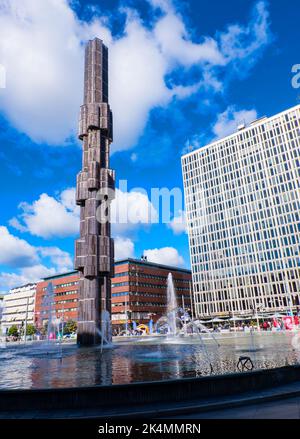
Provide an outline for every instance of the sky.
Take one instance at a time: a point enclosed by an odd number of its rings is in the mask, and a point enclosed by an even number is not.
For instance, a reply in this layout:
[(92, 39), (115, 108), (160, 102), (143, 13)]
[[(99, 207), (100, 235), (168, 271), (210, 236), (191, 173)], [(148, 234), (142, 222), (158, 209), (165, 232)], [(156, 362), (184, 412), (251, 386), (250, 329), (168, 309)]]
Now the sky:
[[(114, 218), (129, 214), (131, 221), (113, 224), (116, 258), (147, 256), (150, 261), (189, 268), (190, 264), (182, 195), (181, 155), (233, 132), (240, 123), (248, 123), (261, 116), (270, 116), (300, 103), (300, 91), (292, 87), (292, 67), (300, 62), (298, 53), (300, 6), (298, 0), (290, 0), (288, 9), (285, 0), (209, 0), (89, 0), (21, 0), (0, 0), (0, 292), (53, 274), (73, 270), (74, 239), (79, 235), (79, 211), (75, 203), (75, 189), (76, 175), (81, 167), (81, 145), (77, 137), (78, 116), (83, 97), (83, 57), (85, 42), (97, 36), (109, 47), (110, 103), (114, 116), (114, 141), (111, 148), (111, 167), (116, 170), (117, 189), (112, 208)], [(177, 194), (176, 202), (170, 202), (170, 215), (166, 219), (157, 192)]]

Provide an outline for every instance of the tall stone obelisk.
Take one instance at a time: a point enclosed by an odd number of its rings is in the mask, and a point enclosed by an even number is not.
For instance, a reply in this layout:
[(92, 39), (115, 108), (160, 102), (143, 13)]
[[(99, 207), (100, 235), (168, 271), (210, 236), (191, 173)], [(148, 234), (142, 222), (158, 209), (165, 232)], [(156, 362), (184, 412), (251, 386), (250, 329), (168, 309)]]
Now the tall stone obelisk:
[[(111, 315), (111, 278), (113, 274), (114, 250), (114, 244), (111, 238), (110, 222), (98, 221), (101, 208), (110, 205), (107, 200), (111, 199), (111, 193), (115, 187), (115, 178), (114, 171), (109, 168), (110, 145), (112, 141), (112, 115), (108, 102), (108, 48), (97, 38), (87, 43), (85, 56), (84, 93), (84, 103), (81, 107), (79, 127), (79, 138), (83, 143), (83, 158), (82, 169), (77, 176), (76, 201), (80, 208), (80, 238), (76, 241), (75, 250), (75, 269), (79, 270), (80, 274), (77, 342), (81, 345), (91, 345), (101, 343), (101, 319)], [(109, 208), (101, 209), (108, 214)]]

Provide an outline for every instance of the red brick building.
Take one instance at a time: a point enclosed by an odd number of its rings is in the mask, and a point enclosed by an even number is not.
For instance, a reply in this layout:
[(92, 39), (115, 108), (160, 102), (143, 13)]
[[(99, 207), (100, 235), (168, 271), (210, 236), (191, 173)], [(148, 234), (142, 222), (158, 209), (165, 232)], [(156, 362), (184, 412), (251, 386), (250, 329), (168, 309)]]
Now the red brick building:
[[(129, 323), (134, 320), (137, 324), (142, 323), (149, 323), (150, 317), (155, 323), (166, 311), (166, 304), (167, 294), (166, 290), (168, 273), (172, 273), (179, 306), (184, 305), (186, 310), (190, 310), (190, 290), (191, 274), (190, 270), (183, 269), (149, 262), (145, 260), (126, 259), (115, 262), (115, 275), (112, 281), (112, 322), (115, 327), (120, 327), (126, 323), (126, 318)], [(77, 320), (79, 274), (75, 271), (45, 278), (37, 284), (35, 310), (35, 322), (38, 327), (43, 326), (43, 305), (43, 301), (48, 283), (52, 282), (54, 289), (54, 306), (57, 318), (62, 318), (66, 322), (69, 320)]]
[(47, 319), (48, 317), (43, 315), (44, 310), (47, 309), (43, 304), (47, 286), (51, 281), (54, 288), (54, 303), (53, 308), (56, 312), (56, 317), (62, 319), (66, 322), (69, 320), (77, 320), (78, 295), (79, 279), (79, 275), (77, 271), (70, 272), (45, 278), (37, 284), (36, 292), (35, 311), (35, 324), (38, 328), (42, 327)]
[(172, 267), (154, 263), (143, 260), (129, 259), (125, 259), (115, 263), (115, 275), (112, 281), (112, 321), (113, 325), (121, 325), (126, 323), (126, 315), (129, 322), (134, 321), (138, 323), (149, 323), (150, 317), (155, 322), (166, 312), (167, 290), (167, 278), (169, 273), (172, 273), (179, 306), (184, 306), (186, 310), (190, 309), (190, 291), (191, 273), (189, 270)]

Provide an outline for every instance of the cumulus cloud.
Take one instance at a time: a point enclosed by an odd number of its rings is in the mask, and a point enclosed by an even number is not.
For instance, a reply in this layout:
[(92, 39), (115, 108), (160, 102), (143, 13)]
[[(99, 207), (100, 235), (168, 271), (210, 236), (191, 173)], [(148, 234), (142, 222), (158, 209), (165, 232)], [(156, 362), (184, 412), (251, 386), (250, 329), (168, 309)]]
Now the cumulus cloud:
[(158, 248), (145, 250), (144, 252), (144, 256), (146, 256), (148, 261), (167, 265), (176, 266), (184, 266), (184, 260), (182, 256), (178, 253), (178, 250), (172, 247), (164, 247), (162, 248)]
[(132, 240), (128, 238), (120, 237), (122, 236), (118, 236), (114, 239), (115, 249), (115, 260), (119, 260), (134, 257), (134, 244)]
[(188, 139), (185, 143), (184, 147), (181, 152), (181, 155), (187, 154), (195, 150), (200, 148), (202, 143), (201, 144), (200, 136), (196, 135), (195, 135), (190, 139)]
[(181, 17), (175, 14), (169, 12), (159, 20), (154, 29), (154, 36), (165, 58), (167, 58), (169, 62), (168, 66), (170, 70), (173, 63), (186, 66), (187, 67), (201, 63), (209, 63), (215, 65), (222, 65), (226, 63), (223, 56), (219, 49), (217, 41), (211, 38), (205, 37), (201, 43), (193, 43)]
[(234, 61), (239, 61), (247, 58), (251, 65), (255, 60), (254, 58), (250, 58), (261, 48), (262, 44), (269, 42), (272, 37), (269, 30), (270, 23), (269, 22), (269, 13), (265, 1), (260, 1), (255, 4), (250, 22), (245, 27), (239, 24), (235, 24), (228, 26), (227, 32), (222, 33), (220, 39), (220, 46), (223, 54), (227, 62)]
[[(20, 232), (28, 232), (35, 236), (41, 237), (45, 239), (56, 238), (78, 235), (79, 231), (79, 225), (80, 209), (75, 202), (75, 188), (69, 188), (61, 192), (56, 198), (45, 193), (40, 195), (39, 199), (30, 204), (26, 202), (20, 203), (19, 208), (23, 211), (20, 215), (11, 219), (8, 223)], [(158, 213), (156, 209), (149, 199), (147, 193), (140, 190), (124, 191), (116, 188), (115, 198), (112, 202), (111, 207), (111, 221), (114, 235), (121, 235), (127, 232), (133, 231), (138, 226), (146, 226), (149, 224), (158, 222)]]
[(18, 207), (23, 211), (18, 217), (10, 220), (10, 225), (22, 232), (27, 231), (33, 235), (47, 239), (54, 237), (64, 237), (78, 234), (79, 228), (79, 208), (75, 204), (75, 188), (70, 188), (65, 190), (56, 198), (52, 197), (45, 193), (41, 194), (38, 200), (35, 201), (31, 204), (23, 202)]
[(217, 139), (227, 136), (236, 132), (239, 125), (244, 124), (248, 124), (254, 121), (258, 117), (257, 113), (255, 109), (247, 110), (239, 110), (234, 106), (229, 106), (223, 113), (219, 114), (218, 118), (213, 127), (212, 130), (215, 135)]
[(185, 211), (180, 211), (178, 214), (178, 216), (175, 216), (168, 225), (168, 227), (172, 230), (175, 235), (178, 235), (183, 233), (187, 233), (186, 215)]
[(59, 272), (65, 272), (70, 270), (73, 269), (73, 261), (69, 253), (64, 251), (57, 247), (38, 247), (37, 250), (39, 254), (43, 259), (45, 258), (49, 258), (52, 265), (56, 267)]
[(26, 283), (38, 281), (40, 278), (60, 272), (67, 271), (73, 268), (73, 263), (70, 254), (56, 247), (36, 247), (10, 233), (6, 226), (0, 226), (0, 246), (1, 250), (0, 259), (0, 265), (17, 270), (14, 272), (0, 272), (0, 290), (6, 290)]
[(129, 192), (116, 189), (116, 197), (113, 201), (111, 207), (111, 218), (113, 233), (116, 234), (122, 234), (136, 229), (137, 225), (147, 225), (158, 221), (158, 213), (154, 206), (149, 199), (148, 194), (135, 190)]
[[(117, 37), (112, 34), (110, 16), (96, 16), (90, 23), (80, 20), (67, 0), (44, 0), (40, 2), (33, 0), (0, 0), (0, 58), (7, 72), (7, 87), (1, 91), (0, 109), (17, 129), (25, 133), (35, 141), (56, 144), (64, 143), (67, 138), (75, 133), (79, 107), (82, 100), (83, 73), (83, 43), (96, 36), (102, 38), (110, 50), (110, 85), (111, 103), (114, 114), (115, 130), (114, 150), (127, 149), (134, 146), (146, 126), (151, 109), (169, 104), (174, 97), (185, 99), (202, 88), (211, 87), (217, 92), (222, 91), (222, 83), (215, 74), (215, 67), (224, 67), (245, 60), (250, 68), (270, 39), (268, 13), (265, 2), (260, 1), (255, 7), (254, 16), (246, 25), (234, 24), (213, 38), (203, 35), (196, 37), (190, 33), (183, 19), (169, 0), (151, 0), (150, 4), (161, 11), (150, 28), (144, 24), (136, 11), (128, 8), (119, 9), (119, 14), (127, 14), (125, 25)], [(187, 85), (189, 68), (196, 66), (202, 70), (202, 81)], [(166, 77), (177, 71), (180, 66), (183, 72), (183, 81), (174, 85), (167, 84)]]
[(80, 102), (80, 94), (75, 91), (82, 82), (82, 49), (80, 45), (80, 41), (76, 35), (79, 22), (65, 0), (45, 0), (41, 3), (34, 0), (0, 0), (0, 58), (6, 69), (7, 77), (6, 88), (1, 95), (1, 102), (0, 107), (15, 126), (21, 131), (29, 135), (33, 140), (40, 142), (59, 143), (68, 137), (76, 119)]
[(38, 281), (44, 277), (50, 276), (55, 274), (56, 270), (53, 268), (48, 268), (43, 265), (39, 264), (34, 266), (24, 268), (18, 271), (18, 273), (2, 272), (0, 274), (0, 291), (8, 291), (9, 289), (24, 285), (30, 283), (34, 283)]
[(1, 226), (0, 229), (0, 264), (5, 265), (12, 267), (23, 267), (32, 265), (38, 261), (38, 258), (36, 253), (36, 249), (28, 243), (28, 242), (13, 235), (8, 231), (7, 227)]

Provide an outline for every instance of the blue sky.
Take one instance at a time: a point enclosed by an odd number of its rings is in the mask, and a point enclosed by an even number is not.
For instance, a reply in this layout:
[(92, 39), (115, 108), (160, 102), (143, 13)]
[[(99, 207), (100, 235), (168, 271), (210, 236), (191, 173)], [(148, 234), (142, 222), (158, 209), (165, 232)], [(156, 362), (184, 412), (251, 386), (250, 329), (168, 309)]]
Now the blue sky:
[[(6, 70), (6, 88), (0, 88), (0, 187), (2, 203), (0, 221), (0, 292), (53, 273), (72, 269), (74, 240), (78, 229), (78, 212), (74, 203), (74, 186), (81, 163), (80, 144), (76, 137), (78, 113), (82, 98), (83, 54), (84, 42), (96, 36), (103, 39), (110, 49), (110, 93), (115, 125), (110, 166), (116, 170), (117, 180), (127, 180), (128, 190), (118, 190), (118, 203), (114, 208), (122, 211), (127, 204), (137, 224), (115, 225), (116, 252), (119, 257), (147, 255), (153, 261), (189, 267), (188, 239), (182, 223), (149, 224), (149, 210), (160, 218), (159, 208), (150, 197), (151, 188), (182, 188), (180, 156), (190, 148), (198, 148), (212, 140), (232, 132), (240, 122), (248, 122), (257, 117), (274, 114), (299, 103), (300, 92), (292, 87), (292, 66), (300, 62), (298, 53), (300, 4), (295, 0), (288, 3), (283, 0), (262, 1), (244, 0), (179, 1), (157, 0), (97, 0), (89, 1), (45, 0), (38, 3), (33, 0), (0, 0), (0, 63)], [(171, 219), (182, 216), (178, 208), (171, 211)], [(136, 187), (146, 190), (143, 194)]]

